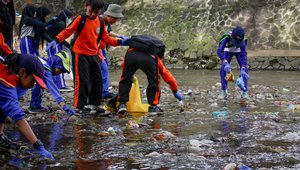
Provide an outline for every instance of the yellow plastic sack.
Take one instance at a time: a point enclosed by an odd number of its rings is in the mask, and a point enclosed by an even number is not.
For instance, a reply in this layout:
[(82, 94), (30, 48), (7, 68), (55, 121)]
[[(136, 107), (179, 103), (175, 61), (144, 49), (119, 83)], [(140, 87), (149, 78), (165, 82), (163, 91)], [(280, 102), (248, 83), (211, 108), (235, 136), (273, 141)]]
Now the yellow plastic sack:
[[(126, 104), (128, 114), (129, 113), (146, 113), (148, 112), (149, 104), (144, 104), (141, 102), (140, 91), (138, 79), (135, 77), (134, 76), (132, 86), (129, 95), (129, 100)], [(117, 104), (117, 108), (119, 105), (119, 101)]]

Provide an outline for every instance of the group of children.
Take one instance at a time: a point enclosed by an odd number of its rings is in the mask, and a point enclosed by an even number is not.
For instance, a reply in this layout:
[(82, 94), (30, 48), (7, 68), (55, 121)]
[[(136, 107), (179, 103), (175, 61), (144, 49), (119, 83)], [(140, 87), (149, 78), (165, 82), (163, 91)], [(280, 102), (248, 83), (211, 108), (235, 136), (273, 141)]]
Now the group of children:
[[(55, 100), (66, 113), (70, 117), (75, 115), (75, 113), (85, 113), (87, 110), (92, 111), (99, 115), (105, 115), (105, 111), (101, 106), (102, 98), (112, 97), (108, 90), (108, 64), (105, 50), (108, 46), (128, 46), (131, 39), (127, 37), (111, 32), (110, 25), (114, 24), (117, 20), (123, 18), (122, 9), (119, 5), (114, 4), (110, 4), (103, 15), (99, 15), (104, 6), (103, 0), (86, 0), (86, 9), (85, 13), (78, 16), (70, 23), (72, 12), (65, 9), (60, 11), (58, 16), (51, 18), (47, 23), (45, 17), (51, 13), (47, 8), (43, 7), (38, 8), (28, 5), (24, 8), (21, 19), (19, 33), (21, 54), (14, 53), (7, 44), (10, 40), (5, 40), (1, 31), (0, 34), (0, 50), (2, 58), (0, 64), (0, 147), (18, 149), (18, 146), (3, 134), (3, 130), (6, 117), (9, 116), (19, 128), (24, 135), (33, 145), (39, 155), (46, 158), (53, 160), (54, 158), (51, 153), (46, 150), (41, 142), (34, 134), (26, 120), (24, 118), (24, 114), (18, 102), (19, 98), (26, 93), (26, 89), (33, 88), (29, 111), (34, 112), (43, 112), (48, 110), (42, 106), (43, 89), (47, 88)], [(173, 76), (165, 67), (160, 54), (154, 55), (145, 52), (135, 48), (130, 47), (127, 51), (122, 66), (122, 74), (119, 86), (119, 96), (117, 99), (120, 103), (118, 113), (122, 114), (126, 112), (126, 103), (129, 99), (129, 93), (134, 75), (136, 70), (140, 69), (147, 75), (148, 83), (147, 92), (147, 97), (149, 105), (149, 112), (161, 112), (162, 110), (158, 107), (160, 95), (160, 76), (168, 83), (175, 97), (180, 101), (184, 98), (178, 89), (177, 81)], [(238, 55), (238, 60), (241, 65), (242, 73), (247, 88), (247, 71), (246, 49), (244, 41), (244, 33), (242, 28), (238, 27), (221, 41), (218, 54), (222, 62), (221, 72), (222, 88), (225, 98), (227, 95), (227, 84), (223, 79), (225, 76), (224, 68), (228, 69), (229, 64), (233, 55)], [(73, 70), (74, 80), (74, 110), (66, 104), (58, 89), (60, 86), (55, 81), (56, 79), (63, 80), (56, 75), (72, 72)], [(47, 41), (46, 50), (48, 55), (47, 59), (39, 55), (39, 44), (45, 40)], [(73, 34), (75, 35), (71, 44), (64, 41)], [(71, 60), (67, 49), (72, 50), (72, 58)], [(8, 0), (1, 0), (4, 2), (13, 2)], [(248, 93), (246, 89), (243, 93)]]

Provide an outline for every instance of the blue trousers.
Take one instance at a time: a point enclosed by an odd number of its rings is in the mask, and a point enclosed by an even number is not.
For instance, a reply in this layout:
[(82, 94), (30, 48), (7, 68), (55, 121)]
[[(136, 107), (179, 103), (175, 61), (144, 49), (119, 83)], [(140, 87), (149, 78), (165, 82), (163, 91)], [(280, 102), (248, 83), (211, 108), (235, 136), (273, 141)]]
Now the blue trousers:
[[(53, 80), (52, 75), (50, 71), (45, 71), (43, 80), (46, 85), (48, 90), (51, 94), (54, 99), (58, 104), (63, 101), (64, 101), (63, 98), (60, 93)], [(42, 108), (42, 99), (44, 91), (45, 90), (41, 89), (38, 85), (35, 85), (32, 90), (31, 93), (30, 109), (31, 108)], [(17, 86), (17, 92), (19, 100), (25, 93), (26, 93), (27, 89), (24, 90)]]
[(20, 50), (22, 54), (30, 54), (34, 55), (39, 56), (39, 52), (35, 47), (36, 42), (35, 41), (32, 37), (23, 37), (22, 39), (21, 37), (20, 44)]
[(109, 76), (108, 65), (108, 61), (107, 59), (105, 50), (102, 49), (102, 53), (105, 59), (104, 58), (104, 62), (103, 60), (100, 66), (101, 66), (102, 79), (103, 83), (103, 85), (102, 96), (104, 97), (108, 95), (109, 93)]
[[(224, 52), (225, 56), (225, 59), (228, 61), (229, 65), (231, 61), (233, 56), (236, 56), (238, 64), (239, 64), (240, 68), (240, 70), (243, 65), (245, 68), (246, 73), (248, 73), (247, 60), (247, 58), (240, 55), (242, 53), (234, 53)], [(226, 75), (226, 72), (224, 70), (224, 65), (222, 65), (220, 71), (220, 75), (222, 87), (222, 90), (226, 90), (227, 88), (228, 83), (225, 79)], [(244, 78), (245, 87), (245, 91), (248, 91), (248, 80)]]

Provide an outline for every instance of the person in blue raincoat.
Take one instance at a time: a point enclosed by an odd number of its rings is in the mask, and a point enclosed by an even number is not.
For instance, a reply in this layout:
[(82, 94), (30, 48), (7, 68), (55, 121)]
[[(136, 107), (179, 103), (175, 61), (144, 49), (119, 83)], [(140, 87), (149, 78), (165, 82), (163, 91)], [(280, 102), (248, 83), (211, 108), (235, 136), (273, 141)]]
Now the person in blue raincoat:
[[(64, 100), (57, 87), (53, 80), (53, 75), (57, 75), (63, 73), (70, 72), (70, 59), (69, 54), (64, 51), (62, 51), (51, 57), (46, 60), (39, 58), (41, 62), (42, 62), (45, 69), (45, 74), (43, 80), (54, 99), (68, 115), (69, 116), (73, 116), (75, 111), (65, 104)], [(48, 112), (48, 109), (44, 108), (42, 105), (43, 90), (39, 86), (35, 86), (32, 91), (32, 95), (30, 105), (29, 112), (31, 113)], [(26, 92), (27, 91), (23, 92), (25, 91), (19, 93), (19, 98), (23, 96)]]
[[(46, 150), (43, 144), (36, 136), (28, 123), (25, 118), (25, 114), (22, 110), (18, 100), (18, 96), (16, 88), (18, 84), (18, 86), (23, 89), (27, 89), (32, 87), (35, 82), (42, 88), (47, 88), (43, 81), (44, 71), (42, 64), (36, 56), (25, 54), (12, 54), (5, 56), (0, 61), (0, 150), (19, 150), (20, 146), (7, 137), (4, 133), (4, 127), (7, 117), (10, 117), (22, 133), (29, 141), (33, 146), (35, 150), (41, 157), (49, 159), (54, 160), (54, 158), (52, 154)], [(9, 48), (7, 45), (3, 49), (3, 37), (0, 33), (0, 51)]]
[[(68, 26), (71, 21), (71, 16), (72, 18), (73, 14), (70, 10), (66, 9), (63, 9), (58, 13), (57, 18), (54, 25), (53, 26), (49, 31), (48, 29), (48, 36), (52, 39), (53, 39), (63, 30)], [(48, 48), (49, 44), (48, 42), (47, 45), (46, 50), (48, 57), (56, 56), (55, 55), (55, 54), (63, 50), (66, 51), (70, 51), (70, 45), (68, 42), (64, 41), (63, 43), (59, 44), (54, 48)], [(68, 90), (66, 86), (65, 78), (63, 73), (53, 77), (56, 84), (59, 89), (63, 89)]]
[(221, 93), (220, 97), (222, 98), (226, 98), (228, 94), (227, 87), (228, 82), (225, 78), (227, 74), (231, 72), (230, 62), (231, 62), (233, 56), (236, 56), (238, 64), (239, 64), (240, 68), (240, 78), (237, 79), (236, 84), (242, 89), (241, 98), (249, 98), (248, 95), (248, 79), (249, 79), (247, 63), (247, 54), (246, 45), (247, 41), (245, 39), (244, 34), (244, 30), (242, 27), (238, 26), (231, 31), (223, 35), (219, 44), (218, 48), (217, 53), (221, 61), (222, 66), (221, 64), (220, 74), (222, 87), (221, 88)]

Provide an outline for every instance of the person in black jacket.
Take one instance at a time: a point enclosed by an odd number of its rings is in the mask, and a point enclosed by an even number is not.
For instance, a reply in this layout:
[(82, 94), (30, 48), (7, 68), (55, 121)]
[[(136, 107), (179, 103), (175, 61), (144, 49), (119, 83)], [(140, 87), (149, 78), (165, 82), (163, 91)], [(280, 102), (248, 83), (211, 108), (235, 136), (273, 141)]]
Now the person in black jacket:
[(15, 23), (15, 13), (14, 4), (12, 0), (0, 0), (0, 16), (1, 20), (0, 27), (0, 33), (1, 31), (5, 39), (5, 42), (12, 50), (13, 46), (13, 26)]
[[(53, 25), (49, 31), (48, 29), (48, 35), (51, 39), (55, 39), (55, 38), (61, 31), (65, 29), (67, 25), (71, 22), (71, 19), (70, 19), (73, 15), (73, 14), (70, 10), (66, 9), (63, 9), (58, 13), (56, 22)], [(48, 50), (46, 50), (48, 57), (52, 57), (56, 55), (59, 52), (63, 50), (67, 52), (70, 52), (70, 45), (68, 42), (64, 41), (64, 42), (56, 46), (56, 48), (46, 48)], [(65, 78), (64, 80), (64, 75), (63, 73), (53, 77), (55, 83), (58, 88), (58, 89), (67, 91), (69, 90), (71, 90), (66, 87)], [(49, 43), (47, 43), (47, 47), (48, 47)]]
[[(19, 30), (20, 42), (20, 49), (22, 54), (31, 54), (39, 56), (38, 45), (43, 33), (48, 30), (51, 26), (52, 19), (50, 22), (45, 22), (45, 17), (50, 11), (45, 10), (41, 8), (38, 9), (31, 5), (28, 5), (23, 9), (22, 14)], [(50, 41), (50, 39), (47, 40)]]

